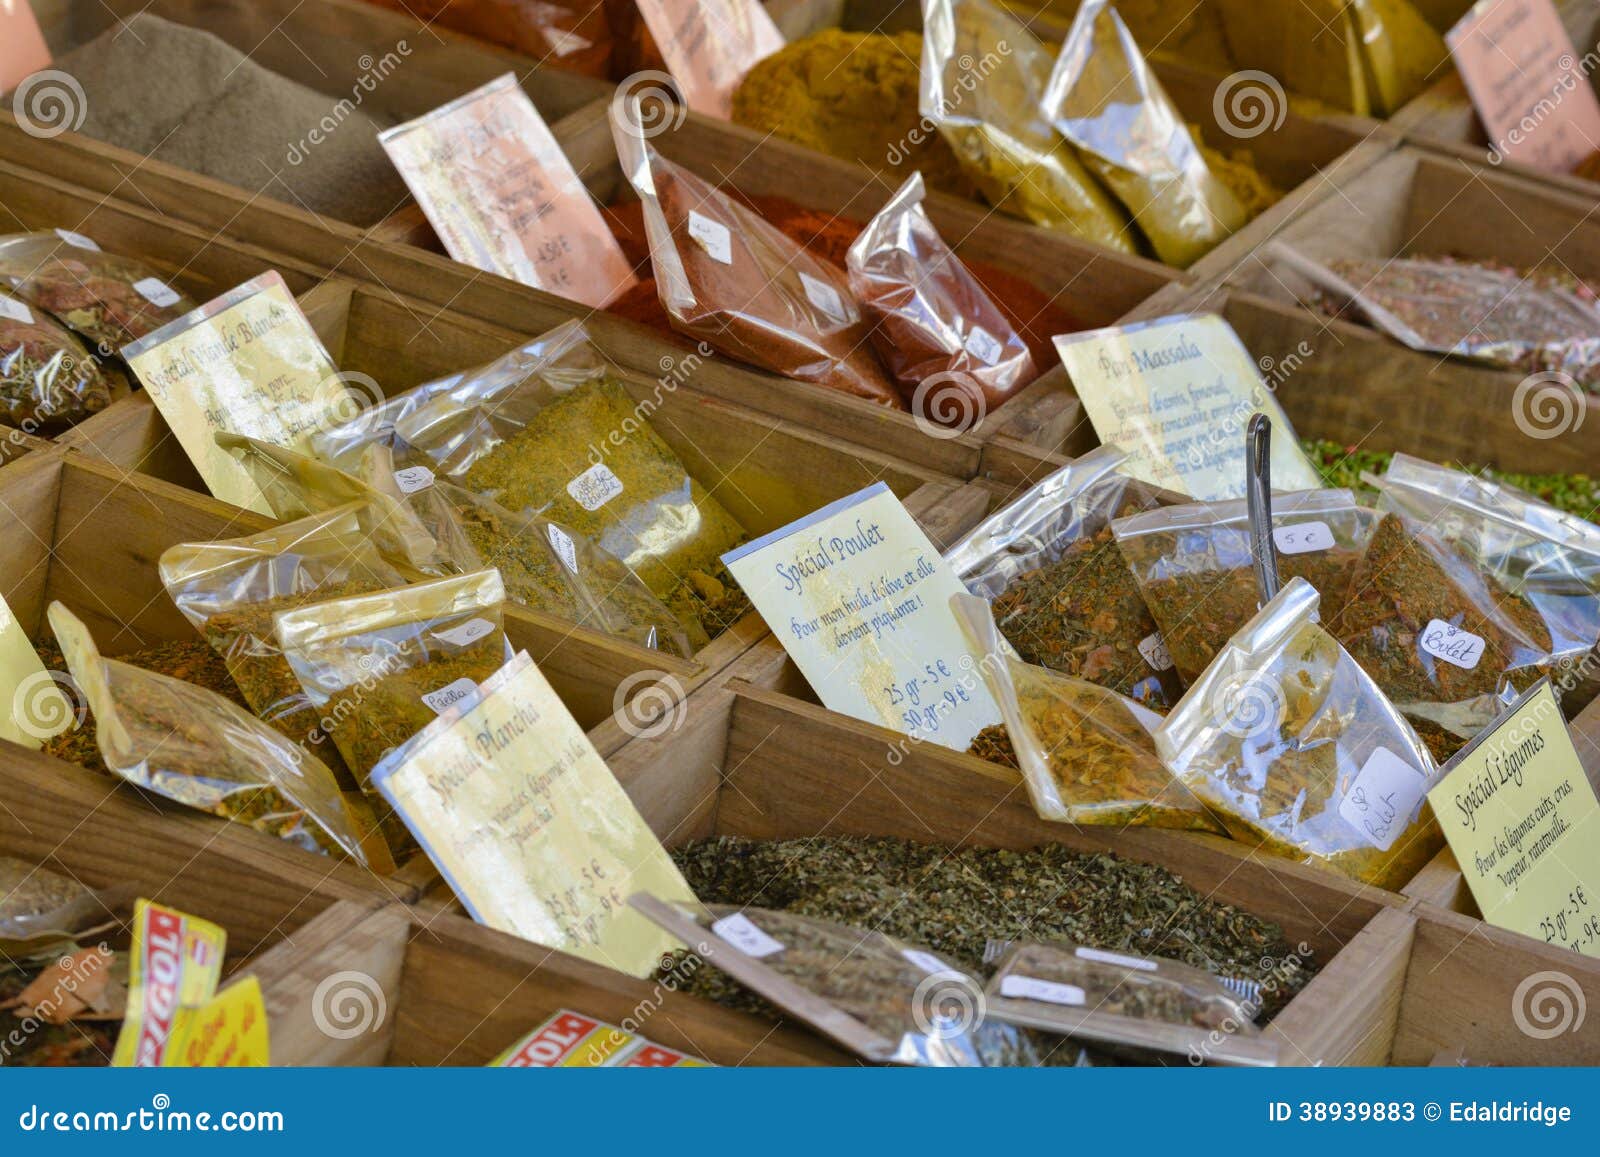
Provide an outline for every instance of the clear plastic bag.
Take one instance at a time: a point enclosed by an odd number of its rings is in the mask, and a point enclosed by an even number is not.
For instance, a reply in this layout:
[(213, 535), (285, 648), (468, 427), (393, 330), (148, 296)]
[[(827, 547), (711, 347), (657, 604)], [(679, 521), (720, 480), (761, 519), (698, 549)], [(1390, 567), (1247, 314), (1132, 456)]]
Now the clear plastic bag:
[(1359, 881), (1391, 889), (1402, 887), (1440, 849), (1444, 840), (1425, 798), (1441, 774), (1423, 741), (1370, 676), (1316, 620), (1320, 596), (1304, 579), (1294, 578), (1232, 638), (1155, 733), (1157, 748), (1167, 764), (1222, 820), (1234, 838), (1299, 861), (1327, 866)]
[(979, 672), (998, 706), (1035, 810), (1043, 819), (1083, 824), (1164, 827), (1222, 833), (1222, 828), (1185, 784), (1175, 779), (1160, 758), (1152, 734), (1161, 717), (1107, 688), (1018, 661), (1006, 652), (987, 603), (971, 595), (953, 596), (952, 609), (972, 645), (983, 654)]
[(246, 825), (311, 852), (347, 855), (365, 864), (363, 850), (333, 774), (315, 756), (222, 697), (195, 685), (102, 657), (83, 623), (57, 601), (47, 614), (74, 679), (94, 715), (97, 741), (106, 766), (114, 775), (156, 795)]
[[(1113, 521), (1112, 530), (1185, 685), (1194, 682), (1239, 629), (1258, 612), (1260, 604), (1252, 559), (1249, 517), (1246, 500), (1168, 506)], [(1343, 608), (1355, 575), (1381, 518), (1350, 491), (1329, 489), (1278, 494), (1273, 497), (1273, 527), (1281, 578), (1303, 577), (1321, 596), (1322, 617), (1331, 622)]]
[(117, 911), (131, 898), (131, 890), (120, 886), (94, 891), (76, 879), (22, 859), (0, 855), (0, 955), (8, 962), (75, 951), (77, 938), (93, 934), (108, 924), (115, 924)]
[(1086, 168), (1071, 144), (1060, 136), (1040, 107), (1052, 70), (1051, 52), (1018, 20), (989, 0), (923, 0), (923, 43), (920, 108), (925, 121), (935, 125), (986, 200), (1000, 210), (1042, 226), (1062, 229), (1083, 239), (1127, 253), (1138, 251), (1125, 211)]
[(1024, 661), (1096, 683), (1162, 713), (1176, 703), (1183, 691), (1157, 626), (1109, 529), (1112, 519), (1157, 506), (1153, 490), (1119, 471), (1127, 455), (1115, 446), (1103, 446), (1062, 467), (975, 528), (944, 556), (970, 593), (991, 600), (998, 630)]
[(273, 618), (280, 611), (307, 604), (405, 585), (406, 577), (384, 559), (364, 530), (365, 502), (355, 502), (244, 538), (174, 545), (162, 554), (159, 566), (164, 587), (182, 613), (226, 663), (230, 673), (249, 706), (265, 722), (321, 760), (346, 786), (355, 786), (341, 756), (320, 730), (321, 711), (304, 692), (278, 645)]
[(613, 104), (612, 127), (624, 173), (641, 199), (659, 298), (674, 328), (719, 352), (792, 379), (812, 383), (897, 408), (904, 408), (901, 398), (871, 350), (868, 324), (842, 270), (809, 252), (757, 214), (692, 173), (662, 157), (626, 119), (630, 114)]
[(1191, 1062), (1267, 1066), (1277, 1064), (1278, 1044), (1263, 1039), (1253, 1021), (1257, 1011), (1234, 995), (1211, 974), (1174, 960), (1109, 952), (1082, 945), (1024, 943), (1013, 946), (999, 962), (984, 991), (991, 1016), (1000, 1021), (1089, 1040), (1101, 1046), (1145, 1058), (1149, 1053), (1187, 1056)]
[(1345, 257), (1322, 264), (1279, 241), (1266, 249), (1268, 259), (1284, 264), (1341, 305), (1349, 306), (1386, 334), (1415, 350), (1470, 358), (1490, 364), (1525, 371), (1558, 371), (1587, 384), (1600, 378), (1600, 308), (1559, 285), (1481, 265), (1435, 259)]
[(498, 572), (491, 569), (364, 595), (329, 600), (279, 612), (273, 619), (279, 646), (308, 698), (321, 714), (321, 730), (331, 738), (364, 791), (373, 796), (369, 774), (388, 752), (411, 738), (451, 705), (468, 697), (512, 657), (503, 624), (504, 587)]
[(1162, 261), (1185, 268), (1246, 223), (1247, 214), (1236, 196), (1214, 173), (1117, 12), (1104, 0), (1083, 0), (1040, 103), (1057, 131), (1080, 150), (1081, 158), (1119, 198)]
[(922, 206), (924, 190), (921, 174), (913, 174), (866, 226), (850, 248), (846, 264), (851, 288), (872, 320), (871, 340), (913, 412), (935, 423), (967, 430), (1038, 376), (1029, 348), (982, 286), (940, 236)]
[(36, 311), (21, 299), (0, 293), (0, 422), (30, 431), (49, 430), (72, 425), (105, 408), (113, 399), (113, 391), (124, 392), (126, 387), (120, 376), (101, 366), (72, 333), (41, 311)]
[(58, 232), (39, 232), (0, 237), (0, 283), (31, 305), (50, 314), (103, 355), (110, 355), (196, 308), (196, 303), (163, 280), (153, 269), (137, 259), (105, 253), (81, 235), (69, 234), (71, 241)]

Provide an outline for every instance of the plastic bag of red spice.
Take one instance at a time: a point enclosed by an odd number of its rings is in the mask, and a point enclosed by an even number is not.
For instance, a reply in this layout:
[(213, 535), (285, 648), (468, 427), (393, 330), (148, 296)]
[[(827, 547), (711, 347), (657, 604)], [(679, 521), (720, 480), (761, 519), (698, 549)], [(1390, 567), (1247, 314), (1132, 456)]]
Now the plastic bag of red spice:
[(841, 270), (809, 253), (758, 215), (691, 173), (664, 159), (644, 138), (636, 108), (614, 102), (611, 112), (613, 133), (623, 170), (641, 199), (659, 297), (675, 328), (727, 355), (783, 375), (903, 409), (899, 395), (874, 356), (868, 337), (868, 324)]
[(873, 343), (912, 411), (940, 425), (970, 428), (990, 410), (1002, 404), (1038, 374), (1028, 347), (981, 285), (941, 237), (922, 207), (924, 188), (920, 172), (912, 175), (857, 237), (846, 258), (850, 285), (869, 317), (878, 322), (871, 333)]
[(0, 292), (0, 422), (24, 429), (50, 429), (71, 425), (106, 407), (112, 399), (115, 379), (97, 363), (75, 336), (49, 317), (17, 298)]

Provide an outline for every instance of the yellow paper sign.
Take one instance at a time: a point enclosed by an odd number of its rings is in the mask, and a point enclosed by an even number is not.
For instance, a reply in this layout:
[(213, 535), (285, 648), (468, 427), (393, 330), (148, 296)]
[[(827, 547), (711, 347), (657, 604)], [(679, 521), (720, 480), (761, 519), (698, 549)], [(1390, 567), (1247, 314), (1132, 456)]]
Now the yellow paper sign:
[(677, 947), (677, 942), (624, 903), (636, 890), (692, 903), (693, 893), (592, 744), (527, 654), (521, 654), (378, 765), (370, 776), (478, 922), (640, 977), (652, 974), (662, 955)]
[(270, 1062), (268, 1023), (259, 981), (251, 975), (229, 986), (201, 1008), (183, 1010), (180, 1034), (175, 1033), (173, 1043), (168, 1050), (168, 1065), (179, 1067), (266, 1067)]
[(24, 629), (4, 600), (0, 597), (0, 698), (0, 738), (37, 750), (45, 740), (75, 725), (75, 705), (62, 691), (62, 685), (69, 683), (66, 676), (49, 672), (44, 668)]
[(222, 968), (226, 938), (224, 931), (216, 925), (140, 898), (135, 905), (129, 971), (127, 1011), (111, 1063), (120, 1067), (168, 1067), (176, 1062), (176, 1045), (187, 1032), (187, 1014), (208, 1004), (215, 993)]
[(1323, 485), (1320, 475), (1298, 447), (1293, 430), (1245, 346), (1225, 320), (1216, 315), (1175, 315), (1147, 322), (1055, 337), (1056, 348), (1102, 444), (1115, 444), (1129, 454), (1124, 470), (1145, 481), (1207, 502), (1245, 497), (1247, 427), (1252, 414), (1262, 411), (1273, 420), (1271, 484), (1278, 491), (1313, 490)]
[(1428, 796), (1486, 922), (1600, 958), (1600, 804), (1583, 768), (1548, 680), (1543, 680), (1452, 762), (1445, 776)]
[(232, 455), (215, 445), (216, 432), (240, 434), (296, 450), (309, 450), (309, 435), (356, 416), (364, 401), (351, 391), (278, 273), (269, 271), (121, 350), (209, 489), (219, 499), (266, 514), (272, 513), (257, 483)]

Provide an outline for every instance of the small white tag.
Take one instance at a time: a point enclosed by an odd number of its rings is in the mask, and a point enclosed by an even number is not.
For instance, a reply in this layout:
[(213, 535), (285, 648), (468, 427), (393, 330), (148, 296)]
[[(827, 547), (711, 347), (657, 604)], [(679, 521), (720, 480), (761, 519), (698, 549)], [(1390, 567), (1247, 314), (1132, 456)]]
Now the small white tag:
[(785, 950), (783, 944), (760, 929), (742, 913), (736, 913), (715, 921), (712, 925), (712, 930), (716, 935), (747, 956), (758, 958), (765, 957)]
[(181, 300), (181, 296), (160, 279), (153, 277), (149, 277), (133, 283), (133, 288), (150, 303), (158, 307), (164, 308), (172, 306)]
[(567, 57), (589, 46), (589, 42), (584, 38), (562, 29), (551, 27), (542, 27), (541, 31), (554, 53), (559, 57)]
[(988, 366), (994, 366), (1000, 359), (1004, 352), (1004, 348), (994, 337), (981, 327), (973, 326), (964, 344), (965, 350)]
[(603, 463), (597, 463), (571, 481), (566, 488), (570, 496), (587, 511), (595, 511), (624, 491), (620, 479)]
[(575, 544), (571, 537), (558, 527), (551, 524), (548, 528), (548, 538), (553, 548), (567, 569), (574, 574), (578, 573), (578, 564)]
[(848, 315), (838, 292), (830, 285), (802, 271), (799, 275), (805, 294), (815, 307), (837, 321), (848, 321)]
[(34, 321), (33, 314), (25, 303), (0, 294), (0, 317), (27, 325), (32, 325)]
[(1475, 669), (1481, 660), (1486, 647), (1485, 639), (1438, 619), (1432, 619), (1418, 637), (1418, 646), (1426, 653), (1467, 670)]
[(432, 487), (435, 481), (435, 474), (427, 466), (413, 466), (394, 471), (394, 480), (401, 493), (409, 495)]
[(1082, 987), (1011, 974), (1002, 979), (1000, 992), (1002, 997), (1034, 1000), (1061, 1005), (1080, 1006), (1086, 1004), (1086, 993)]
[(956, 970), (932, 954), (918, 949), (905, 948), (901, 953), (904, 958), (912, 964), (930, 975), (936, 975)]
[(1174, 661), (1161, 633), (1155, 632), (1140, 641), (1137, 646), (1139, 651), (1149, 666), (1156, 671), (1165, 671), (1174, 667)]
[(1273, 531), (1274, 544), (1281, 553), (1292, 555), (1329, 550), (1336, 545), (1334, 537), (1326, 523), (1319, 520), (1276, 527)]
[(688, 214), (688, 233), (714, 260), (727, 265), (732, 265), (731, 237), (727, 227), (692, 210)]
[(422, 701), (437, 714), (441, 714), (450, 707), (475, 693), (477, 685), (471, 678), (463, 677), (445, 686), (422, 695)]
[(97, 252), (101, 249), (96, 242), (84, 235), (70, 230), (56, 229), (55, 233), (63, 242), (78, 248)]
[(1129, 956), (1088, 947), (1079, 946), (1074, 954), (1081, 959), (1143, 971), (1159, 971), (1159, 964), (1152, 960)]
[(1414, 767), (1387, 749), (1379, 747), (1368, 759), (1339, 803), (1339, 814), (1379, 850), (1388, 851), (1401, 833), (1409, 827), (1428, 786), (1426, 778)]
[(483, 618), (474, 618), (458, 626), (431, 633), (434, 638), (453, 645), (463, 647), (482, 639), (493, 632), (495, 628), (491, 621)]

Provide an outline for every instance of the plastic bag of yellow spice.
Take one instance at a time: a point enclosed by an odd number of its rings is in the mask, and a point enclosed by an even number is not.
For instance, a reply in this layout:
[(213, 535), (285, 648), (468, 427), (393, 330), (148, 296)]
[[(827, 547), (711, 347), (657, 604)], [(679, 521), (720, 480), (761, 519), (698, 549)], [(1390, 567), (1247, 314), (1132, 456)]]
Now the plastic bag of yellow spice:
[(1053, 66), (1050, 51), (1017, 20), (987, 0), (924, 0), (921, 108), (924, 119), (937, 127), (985, 198), (1000, 210), (1042, 226), (1063, 229), (1089, 241), (1132, 254), (1137, 248), (1125, 213), (1081, 162), (1072, 146), (1049, 123), (1039, 108)]

